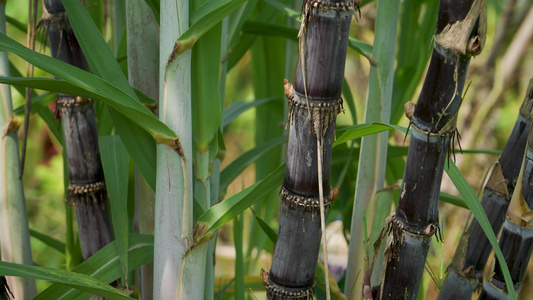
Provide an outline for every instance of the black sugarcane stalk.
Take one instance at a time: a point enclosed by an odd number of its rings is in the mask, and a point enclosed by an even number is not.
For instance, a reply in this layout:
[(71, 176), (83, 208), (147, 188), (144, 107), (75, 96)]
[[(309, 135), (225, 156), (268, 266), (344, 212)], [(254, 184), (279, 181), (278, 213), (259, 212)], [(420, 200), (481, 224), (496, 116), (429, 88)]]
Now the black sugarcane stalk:
[[(533, 248), (533, 219), (531, 218), (533, 211), (529, 208), (533, 206), (533, 132), (530, 131), (525, 155), (520, 173), (511, 201), (508, 208), (499, 243), (501, 249), (510, 273), (516, 292), (520, 291), (523, 278), (529, 262)], [(503, 273), (498, 260), (495, 259), (495, 263), (493, 267), (492, 277), (484, 283), (479, 299), (508, 299), (507, 289)]]
[[(512, 132), (499, 159), (492, 167), (486, 184), (483, 189), (481, 203), (491, 225), (492, 229), (495, 233), (499, 232), (505, 219), (505, 215), (520, 172), (521, 163), (533, 117), (533, 78), (529, 84), (527, 92)], [(492, 248), (486, 236), (478, 222), (472, 216), (464, 231), (453, 260), (448, 269), (448, 274), (439, 295), (439, 299), (470, 299), (474, 291), (481, 288), (483, 283), (483, 271)]]
[(320, 212), (319, 161), (317, 155), (317, 143), (321, 148), (322, 163), (321, 174), (324, 206), (326, 210), (334, 197), (330, 191), (329, 177), (330, 173), (331, 151), (335, 133), (335, 123), (337, 114), (343, 110), (341, 96), (344, 74), (349, 29), (355, 4), (352, 0), (330, 1), (304, 1), (303, 8), (304, 16), (300, 34), (300, 59), (293, 86), (285, 80), (285, 90), (289, 103), (289, 118), (290, 128), (287, 155), (286, 175), (280, 194), (279, 231), (271, 268), (269, 273), (262, 271), (262, 280), (266, 286), (268, 299), (312, 299), (315, 288), (314, 278), (322, 235)]
[(479, 54), (484, 44), (485, 36), (485, 13), (486, 6), (484, 0), (441, 0), (439, 9), (434, 48), (424, 84), (416, 107), (411, 101), (406, 104), (406, 114), (410, 120), (411, 137), (398, 207), (386, 224), (387, 231), (393, 233), (392, 241), (386, 251), (384, 260), (386, 264), (382, 286), (378, 299), (416, 299), (431, 239), (435, 232), (440, 237), (438, 222), (438, 199), (444, 165), (452, 140), (457, 135), (456, 122), (459, 108), (462, 101), (462, 93), (467, 70), (471, 56)]
[[(100, 157), (96, 119), (92, 100), (72, 95), (58, 94), (56, 105), (56, 113), (60, 115), (63, 129), (67, 160), (69, 182), (67, 200), (75, 207), (83, 259), (87, 259), (104, 246), (113, 240), (103, 170)], [(46, 17), (41, 21), (41, 25), (48, 34), (49, 44), (53, 57), (88, 71), (88, 65), (74, 34), (61, 0), (45, 0)]]

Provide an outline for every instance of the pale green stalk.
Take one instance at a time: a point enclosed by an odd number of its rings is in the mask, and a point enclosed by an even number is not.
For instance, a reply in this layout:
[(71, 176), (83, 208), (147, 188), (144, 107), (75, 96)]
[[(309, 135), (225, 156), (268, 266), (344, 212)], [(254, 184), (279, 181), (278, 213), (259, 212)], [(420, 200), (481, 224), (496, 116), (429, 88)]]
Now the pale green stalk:
[[(350, 233), (350, 241), (346, 279), (345, 293), (349, 299), (360, 299), (362, 291), (362, 282), (364, 273), (362, 259), (363, 236), (362, 215), (363, 209), (368, 209), (370, 200), (374, 197), (375, 193), (384, 188), (388, 141), (388, 131), (378, 135), (373, 135), (362, 138), (355, 196)], [(365, 123), (377, 122), (390, 123), (390, 115), (392, 94), (398, 18), (400, 1), (398, 0), (385, 2), (381, 0), (377, 2), (377, 12), (374, 44), (372, 58), (378, 65), (378, 69), (372, 65), (370, 72), (369, 86), (366, 104)], [(379, 208), (390, 210), (390, 206)]]
[[(0, 85), (0, 96), (1, 100), (0, 113), (0, 131), (2, 135), (0, 147), (0, 239), (2, 260), (13, 263), (33, 265), (30, 242), (24, 194), (22, 183), (19, 157), (17, 132), (18, 126), (13, 114), (10, 86), (6, 85)], [(37, 293), (34, 279), (19, 277), (7, 277), (7, 282), (16, 299), (32, 299)], [(9, 77), (9, 63), (7, 52), (0, 52), (0, 77)], [(5, 1), (0, 1), (0, 33), (6, 34)]]
[[(178, 134), (182, 156), (172, 148), (164, 144), (158, 144), (157, 151), (156, 215), (154, 254), (154, 299), (202, 299), (194, 292), (202, 289), (196, 282), (190, 281), (194, 275), (186, 270), (188, 264), (194, 262), (191, 254), (185, 255), (193, 240), (192, 232), (193, 227), (192, 210), (193, 206), (192, 175), (192, 128), (191, 99), (191, 50), (186, 50), (173, 61), (169, 61), (174, 48), (175, 42), (187, 29), (189, 24), (189, 1), (183, 0), (176, 1), (170, 0), (161, 0), (160, 39), (160, 104), (159, 118)], [(203, 260), (205, 265), (205, 256)]]
[[(157, 23), (154, 15), (149, 7), (144, 0), (130, 0), (126, 2), (126, 7), (128, 62), (128, 78), (131, 85), (140, 90), (153, 99), (158, 99), (159, 73), (158, 75), (159, 57), (159, 43)], [(154, 234), (154, 219), (155, 193), (137, 169), (135, 171), (135, 221), (138, 232), (142, 234)], [(153, 299), (153, 262), (140, 267), (140, 287), (141, 299), (146, 300)]]

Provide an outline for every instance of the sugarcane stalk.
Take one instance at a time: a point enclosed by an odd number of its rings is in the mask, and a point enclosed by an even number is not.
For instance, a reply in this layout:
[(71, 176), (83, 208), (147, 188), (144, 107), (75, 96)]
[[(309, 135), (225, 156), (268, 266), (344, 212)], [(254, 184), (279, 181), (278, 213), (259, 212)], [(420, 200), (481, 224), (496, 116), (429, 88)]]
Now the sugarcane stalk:
[(316, 285), (314, 278), (322, 234), (323, 217), (335, 195), (330, 195), (330, 186), (329, 181), (332, 143), (334, 139), (336, 115), (343, 110), (341, 96), (344, 74), (344, 68), (349, 30), (355, 3), (351, 1), (324, 2), (320, 1), (305, 1), (303, 5), (304, 16), (300, 32), (300, 58), (294, 86), (285, 80), (285, 92), (289, 102), (289, 114), (288, 118), (290, 126), (285, 179), (280, 192), (279, 232), (270, 272), (262, 271), (262, 280), (266, 287), (268, 299), (312, 299)]
[(198, 259), (202, 259), (205, 263), (205, 257), (194, 257), (195, 251), (187, 253), (194, 239), (193, 232), (193, 207), (192, 138), (191, 95), (191, 50), (189, 49), (176, 56), (177, 49), (176, 41), (189, 27), (189, 1), (183, 0), (178, 1), (164, 0), (161, 4), (160, 35), (160, 103), (159, 118), (173, 130), (179, 137), (174, 148), (161, 143), (157, 147), (157, 168), (155, 228), (154, 269), (154, 299), (203, 299), (203, 294), (199, 295), (198, 287), (192, 279), (196, 275), (187, 269), (189, 264), (193, 264)]
[(462, 100), (462, 93), (467, 70), (471, 56), (479, 54), (484, 45), (486, 25), (486, 0), (455, 1), (441, 0), (439, 9), (434, 47), (426, 77), (417, 105), (409, 101), (405, 107), (406, 116), (410, 119), (411, 137), (398, 206), (395, 212), (389, 217), (385, 227), (387, 232), (392, 233), (392, 239), (386, 251), (385, 268), (379, 299), (416, 299), (431, 239), (436, 232), (440, 239), (440, 231), (438, 223), (438, 199), (444, 165), (452, 140), (457, 134), (456, 123), (458, 111)]
[[(27, 214), (23, 187), (22, 183), (17, 131), (21, 122), (13, 114), (11, 91), (10, 86), (1, 84), (0, 89), (0, 126), (2, 136), (0, 146), (0, 229), (1, 260), (21, 264), (33, 265)], [(11, 287), (12, 295), (18, 299), (32, 299), (37, 293), (34, 279), (10, 276), (6, 278), (2, 277), (1, 281), (6, 284), (8, 292)], [(0, 76), (10, 76), (9, 63), (7, 52), (0, 52)], [(5, 1), (0, 1), (0, 33), (6, 34), (6, 28)], [(5, 288), (0, 286), (0, 299)]]
[[(126, 2), (127, 47), (128, 53), (128, 79), (131, 85), (143, 92), (148, 96), (154, 99), (158, 99), (159, 91), (159, 34), (155, 17), (149, 6), (142, 0), (131, 0)], [(144, 178), (136, 168), (135, 173), (135, 222), (138, 232), (142, 234), (153, 234), (155, 223), (155, 193)], [(147, 300), (153, 299), (153, 262), (140, 267), (139, 272), (139, 282), (141, 298)]]
[[(499, 232), (505, 219), (505, 215), (520, 172), (520, 159), (523, 155), (533, 118), (533, 78), (530, 82), (523, 104), (520, 109), (519, 115), (509, 138), (498, 161), (491, 167), (487, 182), (484, 187), (481, 202), (492, 228), (495, 233)], [(466, 227), (451, 264), (448, 268), (448, 274), (440, 293), (438, 299), (465, 299), (470, 298), (476, 289), (481, 289), (483, 282), (483, 271), (492, 248), (486, 236), (478, 222), (472, 218)]]
[[(70, 204), (74, 205), (76, 213), (83, 259), (87, 259), (104, 246), (113, 240), (103, 170), (100, 159), (96, 118), (93, 105), (93, 100), (72, 95), (58, 94), (56, 105), (56, 112), (61, 118), (67, 157), (69, 184), (67, 197)], [(49, 44), (53, 57), (88, 71), (87, 63), (70, 25), (69, 21), (61, 0), (45, 0), (43, 18), (40, 24), (48, 34)]]
[[(520, 292), (522, 281), (526, 271), (531, 255), (533, 247), (533, 212), (529, 207), (533, 207), (533, 187), (531, 183), (533, 180), (533, 135), (530, 129), (526, 152), (518, 180), (508, 208), (499, 243), (507, 265), (517, 294)], [(508, 299), (509, 297), (503, 273), (499, 261), (496, 260), (491, 273), (491, 278), (484, 283), (479, 299)]]

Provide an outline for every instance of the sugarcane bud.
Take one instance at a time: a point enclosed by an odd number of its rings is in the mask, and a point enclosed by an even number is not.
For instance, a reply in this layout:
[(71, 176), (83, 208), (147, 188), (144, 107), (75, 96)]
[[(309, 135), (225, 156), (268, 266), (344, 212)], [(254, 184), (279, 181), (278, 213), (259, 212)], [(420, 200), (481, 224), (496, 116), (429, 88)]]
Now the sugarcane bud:
[(263, 284), (264, 285), (266, 286), (268, 283), (269, 277), (269, 273), (262, 268), (261, 270), (260, 277)]
[(13, 115), (10, 120), (4, 131), (4, 136), (8, 134), (12, 131), (14, 131), (18, 129), (22, 123), (22, 120), (19, 118)]
[(292, 100), (294, 97), (294, 89), (292, 84), (286, 79), (284, 79), (284, 87), (285, 97), (286, 95), (287, 99)]
[(333, 202), (336, 198), (337, 197), (339, 192), (340, 186), (337, 186), (333, 188), (330, 191), (330, 201)]
[(407, 101), (404, 106), (404, 112), (406, 116), (410, 121), (412, 117), (414, 115), (414, 111), (416, 106), (413, 102), (409, 101)]

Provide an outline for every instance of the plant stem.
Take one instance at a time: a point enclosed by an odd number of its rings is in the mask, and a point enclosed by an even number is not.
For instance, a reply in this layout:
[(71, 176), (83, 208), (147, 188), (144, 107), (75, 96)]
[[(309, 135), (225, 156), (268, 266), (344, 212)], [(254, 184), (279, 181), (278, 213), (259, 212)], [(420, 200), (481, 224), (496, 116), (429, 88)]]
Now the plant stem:
[(484, 0), (471, 0), (458, 3), (450, 0), (441, 0), (435, 37), (435, 43), (427, 75), (417, 105), (408, 102), (404, 110), (411, 122), (412, 132), (398, 207), (395, 212), (389, 219), (386, 226), (388, 232), (392, 232), (393, 236), (386, 253), (386, 265), (380, 299), (416, 299), (431, 239), (435, 232), (440, 239), (440, 229), (438, 223), (438, 199), (444, 164), (452, 140), (456, 134), (456, 119), (462, 99), (462, 92), (467, 70), (471, 56), (479, 53), (484, 45), (486, 26), (485, 18), (486, 5)]
[[(10, 86), (0, 84), (0, 128), (2, 136), (0, 146), (0, 240), (2, 260), (13, 263), (33, 265), (28, 224), (23, 186), (20, 174), (20, 164), (17, 131), (19, 125), (13, 113)], [(37, 293), (34, 279), (19, 277), (6, 277), (7, 283), (16, 299), (32, 299)], [(0, 52), (0, 76), (9, 77), (9, 63), (7, 52)], [(6, 34), (6, 28), (5, 3), (0, 3), (0, 34)]]

